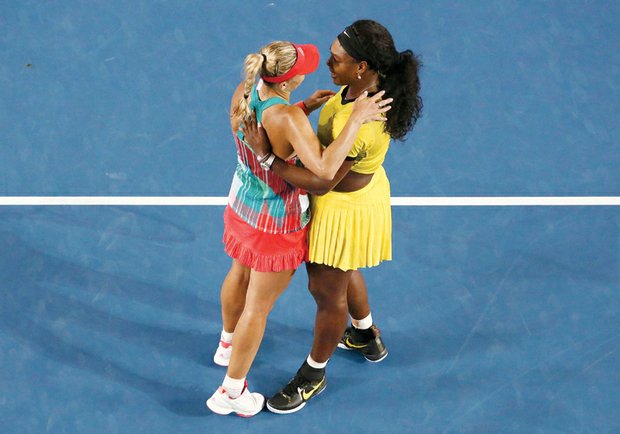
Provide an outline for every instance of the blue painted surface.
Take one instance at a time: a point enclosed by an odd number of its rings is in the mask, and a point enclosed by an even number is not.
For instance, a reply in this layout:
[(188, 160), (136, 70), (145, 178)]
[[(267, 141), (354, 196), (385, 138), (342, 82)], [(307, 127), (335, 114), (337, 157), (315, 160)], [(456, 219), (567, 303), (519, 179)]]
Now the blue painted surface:
[[(374, 315), (391, 352), (381, 365), (364, 364), (354, 355), (338, 352), (329, 364), (329, 388), (300, 413), (285, 417), (265, 413), (249, 420), (211, 415), (203, 404), (225, 374), (210, 362), (220, 329), (218, 288), (230, 263), (221, 246), (221, 207), (2, 207), (0, 219), (0, 432), (41, 433), (232, 432), (345, 432), (490, 432), (584, 433), (619, 432), (620, 215), (618, 207), (394, 208), (394, 261), (367, 272)], [(331, 40), (350, 20), (375, 17), (393, 31), (399, 49), (411, 48), (423, 55), (425, 116), (405, 143), (395, 143), (387, 162), (394, 195), (618, 195), (620, 187), (617, 114), (620, 108), (618, 2), (521, 2), (504, 0), (475, 2), (310, 2), (125, 2), (3, 2), (0, 16), (0, 195), (226, 195), (235, 163), (226, 110), (245, 55), (274, 38), (317, 43), (325, 57)], [(309, 350), (314, 309), (301, 269), (273, 312), (249, 381), (254, 389), (270, 395), (291, 377)], [(325, 66), (304, 81), (300, 97), (319, 87), (332, 87)]]
[[(616, 195), (620, 186), (617, 113), (620, 109), (620, 91), (617, 80), (620, 70), (620, 54), (614, 41), (620, 40), (620, 4), (612, 1), (538, 2), (482, 1), (472, 5), (449, 1), (423, 2), (388, 1), (380, 3), (342, 1), (337, 5), (311, 1), (273, 2), (144, 1), (112, 2), (4, 2), (0, 16), (1, 164), (0, 193), (4, 195), (56, 194), (199, 195), (226, 195), (235, 160), (226, 118), (230, 95), (238, 81), (244, 56), (275, 38), (317, 43), (326, 59), (330, 42), (345, 25), (359, 17), (374, 17), (392, 30), (399, 49), (411, 48), (423, 57), (425, 68), (423, 74), (424, 117), (404, 144), (396, 144), (389, 158), (395, 195)], [(297, 90), (300, 99), (318, 87), (334, 88), (324, 65)]]
[[(341, 432), (381, 430), (396, 432), (613, 432), (619, 428), (619, 355), (620, 212), (619, 208), (395, 208), (395, 260), (365, 273), (370, 288), (373, 313), (391, 353), (382, 364), (365, 363), (353, 354), (338, 351), (329, 364), (328, 390), (295, 416), (280, 416), (264, 413), (250, 420), (210, 415), (203, 402), (223, 379), (224, 371), (210, 362), (220, 331), (219, 287), (230, 261), (221, 250), (221, 208), (33, 207), (0, 210), (2, 253), (0, 319), (0, 432), (193, 432), (218, 429), (245, 432), (287, 432), (296, 427), (302, 432)], [(248, 380), (253, 388), (269, 395), (289, 379), (307, 354), (311, 343), (314, 303), (305, 288), (306, 271), (300, 270), (270, 316), (268, 330)]]

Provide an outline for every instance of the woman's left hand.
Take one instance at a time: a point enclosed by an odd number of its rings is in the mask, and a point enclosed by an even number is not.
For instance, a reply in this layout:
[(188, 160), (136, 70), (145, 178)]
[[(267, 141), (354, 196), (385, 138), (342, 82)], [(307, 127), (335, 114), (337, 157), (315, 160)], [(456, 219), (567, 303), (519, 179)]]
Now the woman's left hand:
[(335, 92), (330, 90), (316, 90), (311, 96), (304, 100), (304, 104), (308, 110), (311, 112), (322, 106), (331, 96), (335, 95)]
[(255, 113), (253, 112), (250, 118), (244, 120), (241, 130), (244, 136), (244, 140), (249, 146), (259, 159), (267, 155), (272, 151), (272, 147), (268, 137), (263, 127), (259, 124), (257, 122)]

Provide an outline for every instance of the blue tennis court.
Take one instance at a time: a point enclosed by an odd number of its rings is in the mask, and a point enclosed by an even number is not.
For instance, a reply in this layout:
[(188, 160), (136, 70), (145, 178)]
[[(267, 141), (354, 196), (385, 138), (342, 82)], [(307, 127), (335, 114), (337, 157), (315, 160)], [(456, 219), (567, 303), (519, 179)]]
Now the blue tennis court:
[[(228, 125), (228, 105), (246, 54), (275, 39), (315, 43), (326, 60), (330, 43), (342, 28), (359, 18), (375, 18), (392, 32), (398, 49), (411, 49), (422, 56), (424, 115), (405, 143), (394, 142), (385, 165), (394, 196), (440, 198), (469, 197), (620, 197), (619, 123), (620, 95), (620, 3), (611, 1), (479, 2), (310, 2), (174, 1), (42, 2), (27, 0), (0, 4), (0, 273), (0, 433), (372, 432), (455, 433), (620, 433), (620, 206), (393, 206), (394, 260), (365, 272), (374, 317), (391, 352), (384, 362), (372, 364), (349, 352), (337, 352), (328, 365), (328, 389), (298, 413), (282, 417), (265, 411), (250, 419), (213, 415), (204, 403), (223, 379), (224, 369), (211, 362), (221, 328), (219, 289), (230, 263), (221, 243), (223, 206), (147, 206), (132, 204), (132, 198), (150, 196), (220, 198), (227, 195), (236, 162)], [(310, 350), (315, 309), (302, 267), (271, 313), (265, 337), (248, 378), (253, 389), (270, 396), (289, 380)], [(126, 197), (125, 205), (102, 206), (11, 205), (13, 197)], [(324, 65), (295, 92), (300, 99), (317, 88), (334, 88)]]

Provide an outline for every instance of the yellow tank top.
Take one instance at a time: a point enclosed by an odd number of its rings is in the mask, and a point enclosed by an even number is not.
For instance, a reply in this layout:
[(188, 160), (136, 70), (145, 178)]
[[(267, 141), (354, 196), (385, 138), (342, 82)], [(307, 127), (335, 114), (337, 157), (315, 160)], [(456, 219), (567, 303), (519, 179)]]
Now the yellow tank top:
[[(356, 160), (351, 170), (358, 173), (365, 174), (374, 173), (382, 164), (389, 147), (390, 137), (384, 130), (384, 122), (375, 121), (362, 125), (355, 140), (354, 144), (347, 158)], [(337, 137), (344, 127), (352, 111), (353, 101), (343, 103), (343, 92), (347, 87), (342, 87), (339, 92), (328, 100), (320, 112), (318, 127), (318, 139), (325, 148)]]

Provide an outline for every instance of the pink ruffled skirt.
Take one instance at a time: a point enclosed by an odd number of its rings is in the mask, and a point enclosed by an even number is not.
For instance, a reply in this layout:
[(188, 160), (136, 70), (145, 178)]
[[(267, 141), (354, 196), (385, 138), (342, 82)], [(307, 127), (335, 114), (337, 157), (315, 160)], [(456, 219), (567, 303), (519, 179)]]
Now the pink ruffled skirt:
[(234, 212), (228, 205), (224, 213), (224, 228), (223, 241), (226, 253), (243, 265), (260, 272), (278, 272), (286, 270), (295, 270), (303, 262), (307, 260), (308, 253), (307, 234), (307, 226), (298, 231), (285, 234), (272, 234), (261, 231), (249, 225)]

